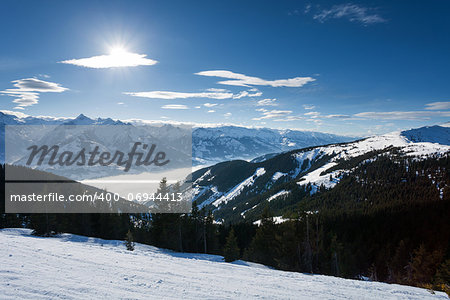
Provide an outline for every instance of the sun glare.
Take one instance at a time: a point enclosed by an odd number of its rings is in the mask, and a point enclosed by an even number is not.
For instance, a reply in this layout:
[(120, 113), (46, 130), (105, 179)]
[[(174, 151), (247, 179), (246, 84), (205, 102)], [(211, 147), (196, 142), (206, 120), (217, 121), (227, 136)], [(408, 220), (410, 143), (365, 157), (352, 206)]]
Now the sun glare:
[(66, 60), (61, 62), (67, 64), (72, 64), (85, 67), (94, 68), (108, 68), (127, 67), (146, 66), (153, 65), (157, 63), (157, 61), (146, 57), (146, 54), (141, 54), (130, 52), (126, 48), (122, 46), (117, 45), (109, 48), (108, 54), (99, 55), (85, 58)]
[(114, 56), (118, 56), (125, 55), (129, 52), (126, 49), (120, 46), (115, 46), (110, 49), (110, 55)]

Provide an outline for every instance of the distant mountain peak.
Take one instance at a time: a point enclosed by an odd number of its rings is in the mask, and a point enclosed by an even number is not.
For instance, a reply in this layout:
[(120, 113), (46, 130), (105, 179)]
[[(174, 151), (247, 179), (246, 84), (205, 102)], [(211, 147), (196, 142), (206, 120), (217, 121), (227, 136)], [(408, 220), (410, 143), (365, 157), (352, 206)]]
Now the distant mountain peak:
[(68, 121), (63, 124), (70, 125), (92, 125), (96, 122), (92, 119), (91, 119), (83, 114), (82, 113), (75, 118), (76, 119), (70, 120)]
[(75, 118), (81, 120), (84, 119), (90, 119), (82, 113)]

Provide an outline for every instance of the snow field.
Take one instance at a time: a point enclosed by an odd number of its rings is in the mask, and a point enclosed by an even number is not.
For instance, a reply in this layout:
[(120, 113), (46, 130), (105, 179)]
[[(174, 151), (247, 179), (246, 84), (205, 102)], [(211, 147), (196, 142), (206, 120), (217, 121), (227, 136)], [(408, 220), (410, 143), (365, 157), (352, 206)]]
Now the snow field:
[(222, 257), (213, 255), (178, 253), (136, 243), (136, 251), (126, 251), (122, 241), (111, 241), (68, 234), (63, 234), (58, 237), (44, 238), (31, 236), (31, 231), (26, 229), (2, 229), (0, 233), (0, 279), (0, 299), (7, 299), (133, 299), (291, 299), (448, 299), (444, 293), (438, 292), (434, 294), (424, 289), (398, 285), (344, 279), (319, 275), (312, 275), (274, 270), (260, 265), (241, 261), (230, 263), (222, 262)]

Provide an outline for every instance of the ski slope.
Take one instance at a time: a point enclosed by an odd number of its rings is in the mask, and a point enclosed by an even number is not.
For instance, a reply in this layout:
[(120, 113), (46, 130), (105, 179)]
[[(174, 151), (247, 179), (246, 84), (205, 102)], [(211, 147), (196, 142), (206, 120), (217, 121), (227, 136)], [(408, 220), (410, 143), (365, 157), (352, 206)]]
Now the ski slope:
[(231, 264), (222, 262), (221, 256), (197, 254), (177, 253), (137, 243), (135, 252), (126, 251), (122, 241), (111, 241), (68, 234), (63, 234), (58, 237), (48, 238), (30, 236), (31, 231), (26, 229), (2, 229), (0, 235), (0, 299), (53, 299), (57, 298), (72, 299), (175, 299), (247, 299), (252, 298), (277, 299), (448, 299), (444, 293), (438, 292), (434, 294), (424, 289), (398, 285), (342, 279), (328, 276), (302, 274), (298, 273), (278, 271), (256, 264), (240, 261)]

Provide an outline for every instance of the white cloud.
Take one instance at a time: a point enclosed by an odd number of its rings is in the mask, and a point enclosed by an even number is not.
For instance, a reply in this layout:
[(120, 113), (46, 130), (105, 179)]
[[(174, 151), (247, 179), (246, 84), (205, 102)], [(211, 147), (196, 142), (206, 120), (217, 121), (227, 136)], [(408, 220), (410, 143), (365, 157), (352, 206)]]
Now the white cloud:
[(177, 104), (167, 104), (169, 105), (164, 105), (160, 108), (167, 109), (184, 110), (188, 109), (189, 108), (185, 105)]
[(2, 94), (14, 97), (16, 97), (17, 98), (13, 100), (13, 103), (17, 103), (19, 107), (25, 107), (33, 105), (38, 103), (39, 101), (39, 93), (29, 92), (23, 92), (19, 90), (14, 91), (10, 90), (4, 90), (6, 91), (2, 91)]
[(117, 104), (120, 105), (124, 105), (126, 103), (122, 102), (118, 102)]
[(302, 116), (287, 116), (285, 117), (280, 119), (276, 119), (273, 121), (280, 122), (284, 122), (293, 121), (302, 120), (306, 118)]
[(52, 92), (56, 93), (60, 93), (69, 90), (57, 83), (44, 81), (36, 78), (26, 78), (12, 81), (14, 89), (7, 89), (3, 91), (0, 91), (0, 95), (1, 94), (17, 98), (12, 101), (18, 104), (15, 108), (20, 107), (19, 109), (36, 104), (39, 102), (40, 93)]
[(268, 99), (263, 99), (258, 101), (256, 105), (259, 106), (278, 106), (278, 103), (276, 103), (277, 99), (273, 98), (274, 99), (266, 98)]
[(336, 119), (346, 119), (351, 117), (349, 115), (337, 114), (329, 114), (331, 115), (326, 115), (323, 117), (331, 119), (333, 118)]
[(198, 92), (185, 92), (163, 91), (159, 91), (137, 92), (125, 92), (124, 94), (133, 96), (138, 97), (150, 98), (155, 99), (180, 99), (195, 98), (199, 98), (220, 99), (218, 100), (227, 99), (239, 99), (245, 97), (257, 97), (263, 94), (260, 92), (249, 93), (249, 91), (242, 91), (237, 94), (234, 94), (226, 90), (220, 90), (222, 91)]
[(253, 92), (255, 93), (249, 93), (250, 89), (249, 91), (242, 91), (237, 94), (233, 96), (233, 99), (239, 99), (245, 97), (258, 97), (262, 95), (262, 92), (256, 91)]
[(431, 103), (425, 104), (426, 107), (424, 108), (427, 110), (446, 110), (450, 109), (450, 102), (435, 102)]
[(343, 18), (348, 20), (352, 22), (358, 22), (366, 25), (370, 24), (381, 23), (387, 22), (388, 21), (379, 15), (371, 12), (375, 9), (360, 6), (355, 4), (347, 3), (345, 4), (333, 5), (330, 9), (324, 9), (319, 12), (313, 16), (314, 19), (322, 23), (330, 19), (338, 19)]
[(389, 112), (364, 112), (358, 113), (353, 116), (368, 119), (373, 119), (394, 120), (427, 120), (433, 117), (450, 117), (450, 111), (391, 111)]
[(230, 92), (230, 91), (226, 89), (216, 88), (210, 88), (206, 89), (206, 91), (213, 92)]
[(320, 116), (320, 112), (313, 111), (311, 112), (306, 113), (303, 115), (308, 116), (313, 119), (316, 118), (318, 118)]
[(311, 9), (312, 5), (311, 4), (307, 4), (305, 7), (304, 12), (305, 14), (309, 13), (309, 12)]
[(215, 103), (204, 103), (203, 105), (206, 107), (210, 108), (211, 107), (217, 106), (219, 104)]
[(57, 83), (44, 81), (36, 78), (27, 78), (23, 79), (17, 80), (12, 81), (14, 87), (18, 89), (8, 89), (5, 91), (13, 91), (34, 92), (62, 92), (68, 90), (67, 88), (63, 87)]
[(261, 111), (263, 112), (261, 117), (254, 118), (251, 120), (255, 120), (270, 119), (279, 118), (283, 117), (292, 113), (292, 111), (286, 110), (269, 110), (271, 111), (266, 110), (265, 111)]
[(208, 71), (204, 71), (195, 73), (197, 75), (213, 77), (217, 77), (231, 79), (217, 82), (220, 84), (238, 86), (250, 86), (254, 85), (261, 86), (284, 87), (300, 87), (316, 79), (309, 77), (297, 77), (289, 79), (270, 80), (266, 80), (256, 77), (249, 76), (225, 70), (212, 70)]
[(210, 113), (214, 113), (216, 111), (214, 110), (209, 110), (206, 112)]
[(148, 92), (127, 92), (123, 94), (139, 97), (159, 99), (177, 99), (196, 98), (200, 98), (223, 99), (229, 99), (233, 97), (233, 94), (228, 92), (183, 92), (161, 91), (152, 91)]
[(224, 114), (224, 117), (228, 118), (229, 117), (233, 114), (230, 112), (228, 112)]
[(87, 58), (64, 60), (59, 63), (70, 64), (90, 68), (94, 68), (99, 69), (104, 68), (127, 67), (146, 66), (153, 65), (157, 63), (157, 61), (152, 59), (146, 58), (147, 55), (143, 54), (132, 53), (124, 51), (117, 51), (107, 55), (100, 55)]
[(312, 105), (307, 104), (303, 105), (303, 108), (306, 110), (311, 110), (316, 108), (315, 105)]

